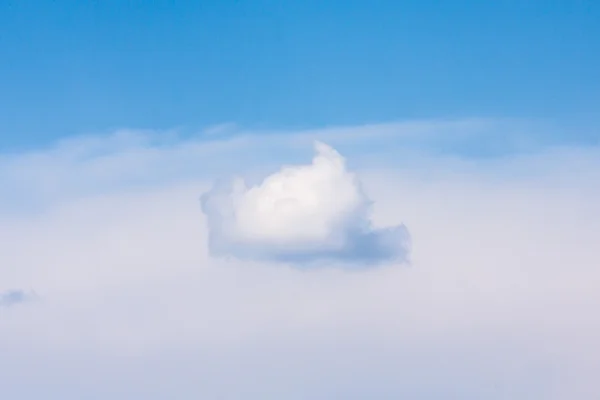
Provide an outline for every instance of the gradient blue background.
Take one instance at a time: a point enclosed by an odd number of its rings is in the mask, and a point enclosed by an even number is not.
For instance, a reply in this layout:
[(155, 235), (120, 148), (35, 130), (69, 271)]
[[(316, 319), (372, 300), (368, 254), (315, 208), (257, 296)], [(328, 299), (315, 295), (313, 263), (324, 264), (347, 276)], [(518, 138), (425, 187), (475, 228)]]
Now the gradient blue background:
[(597, 138), (600, 95), (600, 2), (594, 1), (266, 1), (114, 1), (1, 1), (0, 7), (0, 152), (45, 145), (58, 138), (85, 133), (98, 133), (121, 127), (161, 129), (180, 127), (191, 130), (213, 124), (232, 121), (246, 127), (271, 128), (294, 128), (424, 118), (477, 116), (551, 119), (577, 125), (579, 134)]

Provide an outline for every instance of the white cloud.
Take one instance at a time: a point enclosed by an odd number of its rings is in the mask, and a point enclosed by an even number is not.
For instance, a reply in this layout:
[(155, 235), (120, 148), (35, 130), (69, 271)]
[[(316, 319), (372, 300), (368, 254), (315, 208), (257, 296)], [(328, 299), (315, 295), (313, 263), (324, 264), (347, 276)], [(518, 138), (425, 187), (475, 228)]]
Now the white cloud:
[[(57, 191), (53, 199), (36, 198), (43, 206), (32, 211), (0, 202), (0, 288), (34, 288), (41, 298), (25, 307), (0, 308), (0, 372), (3, 397), (25, 399), (45, 397), (69, 400), (85, 398), (214, 399), (448, 398), (505, 400), (593, 398), (597, 392), (597, 372), (600, 368), (600, 316), (600, 253), (596, 250), (600, 231), (600, 156), (598, 148), (562, 148), (487, 160), (418, 155), (394, 161), (399, 147), (388, 125), (389, 135), (368, 150), (371, 156), (388, 154), (374, 162), (362, 157), (369, 142), (330, 141), (329, 130), (290, 137), (258, 138), (203, 144), (193, 140), (165, 147), (127, 142), (108, 152), (101, 139), (93, 146), (104, 154), (80, 158), (65, 153), (90, 154), (84, 148), (10, 157), (12, 162), (0, 165), (0, 178), (21, 176), (19, 196), (25, 198), (50, 185)], [(217, 175), (234, 171), (265, 174), (285, 160), (299, 161), (311, 140), (326, 139), (342, 151), (372, 201), (372, 218), (375, 228), (406, 223), (412, 235), (411, 268), (382, 267), (351, 274), (345, 269), (299, 270), (263, 262), (210, 258), (207, 249), (208, 225), (197, 199)], [(14, 195), (14, 187), (0, 182), (0, 201)], [(353, 130), (365, 137), (375, 128)], [(300, 137), (299, 150), (289, 151)]]
[(380, 229), (374, 228), (369, 218), (371, 204), (356, 175), (347, 170), (345, 159), (333, 148), (321, 142), (315, 142), (316, 154), (310, 165), (286, 166), (266, 178), (258, 185), (248, 187), (243, 179), (238, 178), (229, 185), (218, 185), (202, 196), (202, 208), (207, 217), (211, 251), (218, 255), (232, 255), (242, 258), (272, 259), (291, 261), (315, 261), (325, 259), (352, 262), (377, 262), (383, 260), (404, 260), (408, 254), (409, 234), (404, 224)]

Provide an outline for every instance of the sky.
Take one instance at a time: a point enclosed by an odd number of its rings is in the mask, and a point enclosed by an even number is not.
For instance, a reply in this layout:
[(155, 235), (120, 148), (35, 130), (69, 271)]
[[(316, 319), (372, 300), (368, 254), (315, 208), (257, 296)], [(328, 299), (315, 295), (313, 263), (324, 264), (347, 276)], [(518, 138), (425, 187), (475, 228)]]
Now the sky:
[(19, 149), (51, 144), (57, 138), (85, 133), (100, 133), (125, 127), (164, 130), (176, 127), (192, 132), (207, 126), (231, 122), (250, 128), (285, 129), (359, 124), (427, 118), (500, 117), (549, 118), (582, 126), (578, 135), (589, 139), (589, 130), (598, 120), (600, 52), (600, 5), (595, 1), (449, 1), (274, 1), (262, 0), (182, 1), (14, 1), (0, 3), (0, 55), (0, 148)]
[(600, 9), (595, 2), (394, 2), (142, 1), (109, 2), (5, 1), (0, 4), (0, 245), (0, 396), (17, 399), (197, 399), (298, 400), (361, 399), (562, 400), (595, 398), (600, 367), (600, 269), (600, 133), (597, 123)]

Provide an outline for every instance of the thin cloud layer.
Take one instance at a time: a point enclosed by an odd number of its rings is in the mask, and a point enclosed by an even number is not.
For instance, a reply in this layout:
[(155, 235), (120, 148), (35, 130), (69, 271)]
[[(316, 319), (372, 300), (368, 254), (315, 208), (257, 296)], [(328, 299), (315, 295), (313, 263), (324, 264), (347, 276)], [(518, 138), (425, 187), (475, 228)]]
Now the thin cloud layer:
[(209, 249), (212, 255), (228, 255), (243, 259), (265, 259), (295, 262), (310, 262), (331, 260), (354, 264), (359, 263), (375, 263), (387, 260), (406, 261), (410, 236), (405, 226), (401, 225), (380, 229), (374, 227), (369, 218), (370, 201), (364, 192), (356, 175), (347, 170), (345, 160), (335, 149), (321, 142), (315, 142), (316, 153), (310, 165), (285, 166), (262, 181), (259, 185), (248, 187), (243, 179), (238, 178), (229, 183), (216, 185), (202, 196), (202, 209), (207, 217), (209, 233)]
[[(316, 132), (210, 142), (187, 141), (168, 147), (128, 144), (98, 156), (84, 145), (36, 155), (10, 155), (10, 162), (0, 165), (0, 240), (0, 290), (34, 288), (43, 294), (43, 302), (31, 291), (30, 303), (0, 308), (0, 373), (4, 398), (41, 398), (80, 399), (93, 392), (97, 398), (259, 399), (406, 398), (438, 399), (451, 393), (455, 398), (500, 400), (596, 398), (599, 365), (600, 307), (600, 255), (595, 246), (600, 233), (600, 148), (565, 147), (488, 159), (447, 157), (434, 152), (419, 156), (399, 135), (390, 134), (375, 144), (361, 137), (378, 137), (373, 129), (356, 128), (356, 137), (332, 139), (330, 133)], [(238, 171), (277, 171), (283, 160), (298, 160), (315, 135), (351, 158), (365, 192), (376, 205), (368, 216), (376, 227), (406, 223), (414, 242), (409, 255), (416, 268), (373, 268), (358, 274), (339, 269), (301, 270), (245, 261), (212, 259), (197, 245), (205, 240), (206, 226), (196, 199), (199, 188), (208, 189), (216, 176)], [(19, 198), (33, 198), (44, 207), (25, 208)], [(107, 149), (99, 138), (92, 149)], [(72, 156), (73, 152), (90, 156), (84, 159)]]

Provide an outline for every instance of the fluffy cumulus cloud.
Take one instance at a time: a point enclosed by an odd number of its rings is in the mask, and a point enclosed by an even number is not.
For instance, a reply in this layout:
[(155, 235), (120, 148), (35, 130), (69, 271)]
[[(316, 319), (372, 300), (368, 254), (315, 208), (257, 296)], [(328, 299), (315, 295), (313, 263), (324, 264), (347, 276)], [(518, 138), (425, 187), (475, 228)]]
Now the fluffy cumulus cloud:
[(334, 149), (327, 144), (316, 141), (315, 146), (316, 153), (310, 165), (285, 166), (256, 185), (250, 187), (239, 177), (228, 184), (218, 184), (202, 196), (202, 208), (207, 217), (209, 232), (209, 246), (212, 253), (218, 255), (231, 255), (241, 258), (271, 259), (304, 262), (331, 260), (354, 263), (375, 262), (394, 259), (402, 261), (406, 259), (409, 243), (409, 234), (404, 224), (382, 228), (375, 228), (370, 220), (371, 203), (356, 175), (348, 170), (345, 159)]

